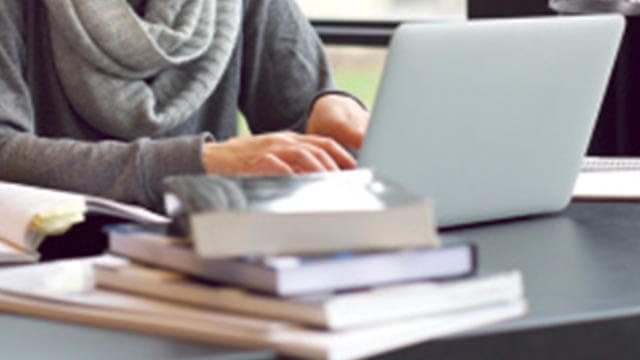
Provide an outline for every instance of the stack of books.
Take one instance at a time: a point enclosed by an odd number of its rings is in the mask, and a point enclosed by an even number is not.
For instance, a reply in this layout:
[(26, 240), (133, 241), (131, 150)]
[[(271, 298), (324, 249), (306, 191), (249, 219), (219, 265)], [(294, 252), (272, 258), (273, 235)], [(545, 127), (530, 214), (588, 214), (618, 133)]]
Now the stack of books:
[(122, 224), (108, 227), (111, 255), (0, 270), (0, 309), (14, 312), (226, 345), (269, 348), (291, 356), (315, 359), (347, 359), (367, 357), (410, 345), (521, 316), (527, 311), (522, 280), (517, 270), (479, 276), (475, 274), (478, 258), (473, 245), (440, 246), (429, 203), (367, 169), (350, 172), (283, 177), (183, 177), (168, 179), (166, 201), (173, 223)]

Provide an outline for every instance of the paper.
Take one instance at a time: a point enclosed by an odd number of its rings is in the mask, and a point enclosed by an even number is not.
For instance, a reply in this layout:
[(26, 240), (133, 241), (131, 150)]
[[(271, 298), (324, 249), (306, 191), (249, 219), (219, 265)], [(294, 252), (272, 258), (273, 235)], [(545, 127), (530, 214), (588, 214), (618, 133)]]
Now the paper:
[(101, 214), (124, 218), (140, 224), (167, 224), (171, 221), (168, 217), (155, 213), (141, 207), (120, 203), (115, 201), (97, 197), (90, 196), (86, 196), (88, 211), (92, 213)]
[(7, 241), (0, 237), (0, 264), (3, 265), (36, 262), (39, 258), (39, 254), (35, 252), (28, 252), (11, 245), (11, 242)]
[(197, 310), (184, 306), (178, 306), (168, 302), (150, 299), (106, 290), (96, 289), (93, 273), (93, 266), (97, 264), (107, 264), (122, 261), (114, 257), (106, 256), (83, 259), (63, 261), (0, 270), (0, 291), (21, 296), (77, 305), (103, 308), (116, 309), (121, 311), (165, 317), (176, 320), (189, 321), (204, 321), (215, 322), (222, 325), (239, 328), (245, 331), (256, 331), (263, 332), (285, 324), (274, 321), (264, 321), (236, 316), (229, 316), (212, 312)]
[(67, 192), (5, 182), (0, 181), (0, 199), (2, 199), (2, 206), (0, 210), (0, 238), (9, 242), (16, 247), (30, 253), (35, 253), (41, 242), (46, 236), (62, 234), (74, 225), (83, 222), (85, 218), (85, 213), (89, 212), (114, 216), (144, 224), (167, 224), (171, 219), (136, 206), (128, 205), (106, 199)]
[(576, 200), (640, 200), (640, 170), (627, 170), (623, 171), (598, 171), (584, 172), (580, 173), (576, 182), (573, 192), (573, 198)]
[[(41, 234), (46, 231), (57, 233), (64, 231), (75, 223), (82, 221), (84, 217), (77, 217), (86, 211), (84, 199), (81, 195), (78, 195), (4, 182), (0, 182), (0, 199), (2, 199), (2, 206), (0, 210), (0, 238), (5, 239), (21, 249), (28, 251), (35, 251), (39, 242), (45, 234)], [(38, 232), (43, 236), (33, 236), (30, 232)]]

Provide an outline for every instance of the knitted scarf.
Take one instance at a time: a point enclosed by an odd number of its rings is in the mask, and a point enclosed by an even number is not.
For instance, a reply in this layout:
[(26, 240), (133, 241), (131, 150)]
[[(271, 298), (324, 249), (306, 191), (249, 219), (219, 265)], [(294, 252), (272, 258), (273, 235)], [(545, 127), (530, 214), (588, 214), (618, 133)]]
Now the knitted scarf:
[(54, 61), (64, 92), (75, 110), (93, 127), (116, 138), (130, 140), (145, 136), (153, 136), (176, 127), (188, 119), (214, 91), (230, 60), (240, 26), (242, 9), (241, 0), (147, 0), (140, 16), (126, 0), (42, 0), (48, 10)]

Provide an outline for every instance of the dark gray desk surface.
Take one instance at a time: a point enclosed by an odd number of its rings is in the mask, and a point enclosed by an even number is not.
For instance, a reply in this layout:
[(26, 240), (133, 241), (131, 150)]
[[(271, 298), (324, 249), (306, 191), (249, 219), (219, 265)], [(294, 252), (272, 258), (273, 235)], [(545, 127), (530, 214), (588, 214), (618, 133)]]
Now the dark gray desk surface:
[[(640, 203), (575, 203), (559, 215), (534, 218), (445, 231), (442, 235), (446, 243), (474, 241), (479, 247), (480, 272), (519, 269), (523, 272), (530, 312), (525, 318), (434, 342), (422, 344), (382, 356), (391, 359), (583, 359), (640, 358)], [(165, 359), (218, 359), (271, 358), (270, 352), (234, 351), (156, 337), (92, 328), (9, 315), (0, 315), (0, 340), (3, 357), (11, 354), (10, 358), (87, 359), (115, 359), (142, 358)]]

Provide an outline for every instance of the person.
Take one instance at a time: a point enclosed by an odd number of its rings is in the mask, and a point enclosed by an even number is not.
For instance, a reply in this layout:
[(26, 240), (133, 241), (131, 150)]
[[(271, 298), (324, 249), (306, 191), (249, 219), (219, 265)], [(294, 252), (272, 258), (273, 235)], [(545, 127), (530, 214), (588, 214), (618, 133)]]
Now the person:
[[(162, 208), (162, 178), (178, 174), (282, 174), (347, 169), (355, 167), (355, 160), (344, 148), (359, 148), (367, 127), (368, 113), (357, 99), (336, 89), (322, 44), (294, 0), (0, 0), (0, 180), (16, 182), (102, 196), (155, 209)], [(245, 115), (254, 137), (236, 137), (236, 121), (238, 109)]]

